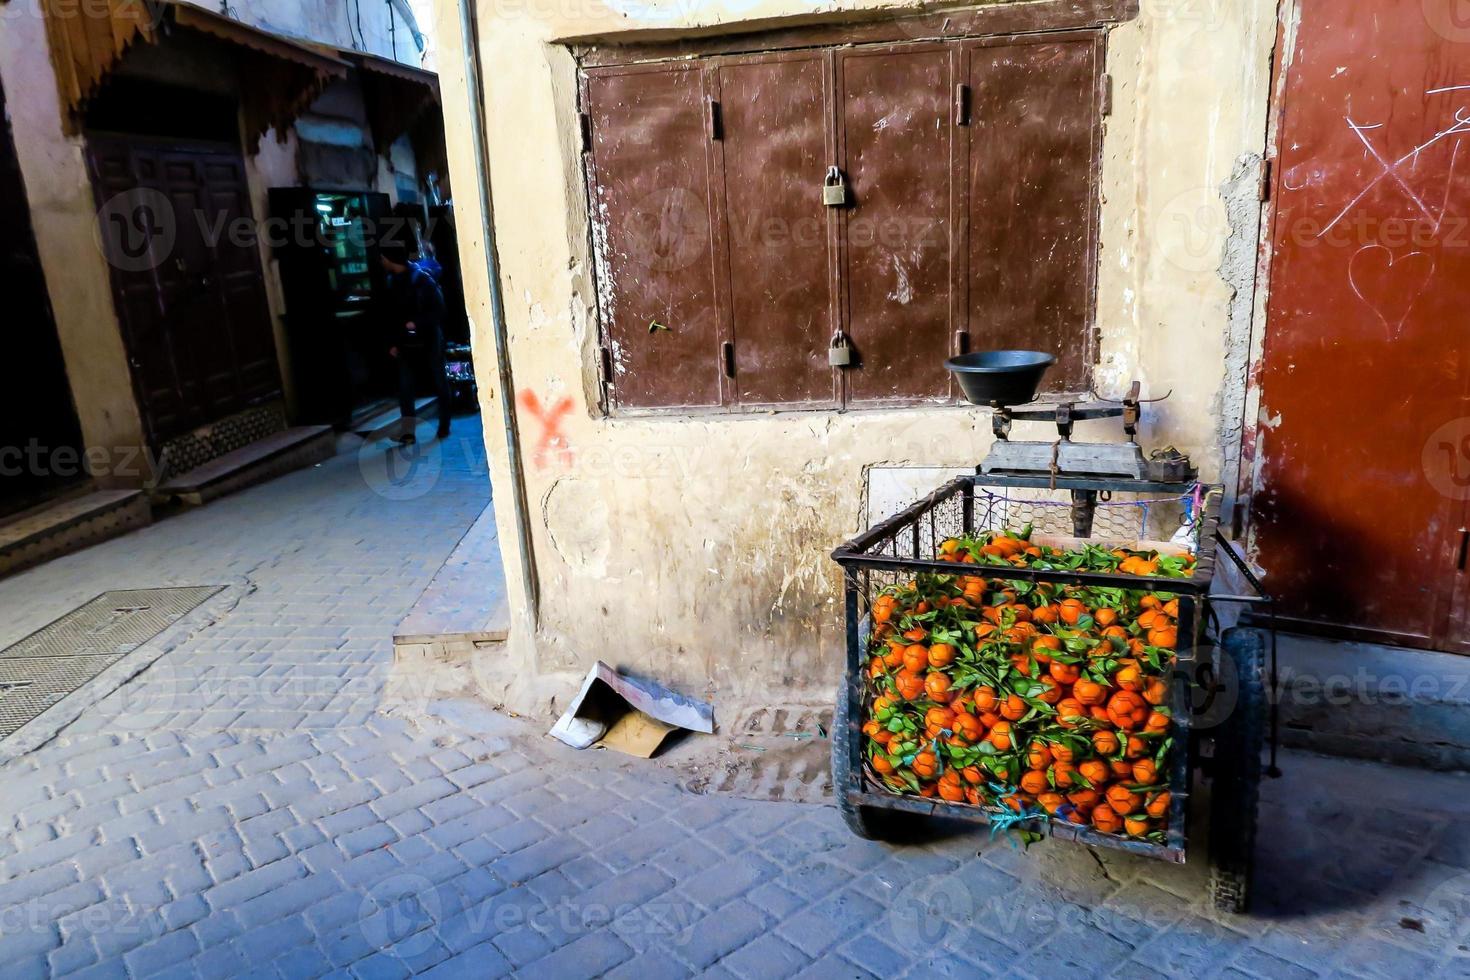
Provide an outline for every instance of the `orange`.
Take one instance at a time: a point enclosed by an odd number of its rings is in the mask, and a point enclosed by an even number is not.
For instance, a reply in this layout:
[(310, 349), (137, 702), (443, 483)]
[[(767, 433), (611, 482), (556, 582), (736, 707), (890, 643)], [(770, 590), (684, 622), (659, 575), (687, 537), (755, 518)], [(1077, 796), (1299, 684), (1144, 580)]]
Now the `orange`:
[(978, 766), (972, 765), (966, 767), (959, 772), (963, 780), (973, 785), (981, 785), (985, 780), (985, 776)]
[(1036, 694), (1036, 698), (1044, 703), (1052, 705), (1059, 703), (1063, 696), (1063, 687), (1050, 676), (1044, 676), (1039, 679), (1039, 683), (1043, 689), (1040, 693)]
[(1073, 762), (1075, 759), (1075, 751), (1068, 743), (1059, 741), (1050, 745), (1050, 752), (1055, 760), (1061, 762)]
[(875, 699), (872, 706), (872, 711), (875, 715), (887, 710), (892, 709), (897, 703), (894, 698), (883, 694)]
[(1086, 719), (1087, 713), (1083, 705), (1074, 698), (1067, 698), (1060, 701), (1057, 706), (1057, 716), (1058, 724), (1068, 728), (1074, 727)]
[(1107, 700), (1108, 690), (1100, 684), (1089, 679), (1079, 679), (1073, 686), (1073, 698), (1081, 704), (1089, 706), (1101, 704)]
[(1079, 599), (1073, 598), (1062, 599), (1058, 606), (1060, 620), (1068, 625), (1075, 625), (1086, 613), (1086, 607)]
[(1145, 595), (1140, 599), (1139, 604), (1142, 609), (1150, 610), (1162, 608), (1164, 602), (1156, 595), (1151, 593)]
[(1176, 598), (1165, 602), (1161, 608), (1165, 614), (1173, 618), (1177, 619), (1179, 614), (1179, 600)]
[(1150, 817), (1157, 819), (1165, 817), (1169, 812), (1172, 798), (1170, 792), (1166, 790), (1149, 799), (1146, 807), (1146, 811)]
[(1120, 743), (1116, 734), (1108, 730), (1099, 730), (1093, 734), (1092, 743), (1095, 750), (1101, 755), (1108, 756), (1117, 754), (1120, 748)]
[(925, 691), (925, 681), (922, 675), (905, 670), (895, 675), (894, 680), (895, 688), (900, 697), (906, 700), (915, 700), (923, 696)]
[(928, 728), (939, 730), (955, 730), (955, 712), (947, 708), (937, 706), (928, 710), (925, 715), (925, 723)]
[(1070, 763), (1058, 762), (1053, 765), (1051, 770), (1052, 782), (1059, 788), (1065, 789), (1072, 787), (1075, 783), (1074, 774), (1078, 772), (1077, 768)]
[(904, 638), (912, 643), (916, 643), (922, 641), (927, 638), (927, 631), (922, 627), (913, 627), (902, 634)]
[(1108, 724), (1110, 720), (1106, 707), (1102, 705), (1089, 706), (1089, 716), (1094, 720), (1103, 724)]
[(887, 673), (882, 657), (873, 657), (868, 667), (867, 674), (870, 679), (876, 679), (883, 676)]
[(1110, 608), (1104, 607), (1097, 609), (1094, 613), (1094, 619), (1098, 626), (1103, 627), (1108, 627), (1113, 625), (1118, 622), (1118, 614), (1117, 610)]
[(1010, 658), (1011, 665), (1022, 675), (1028, 677), (1032, 676), (1034, 669), (1034, 663), (1032, 659), (1025, 654), (1017, 653)]
[(1138, 693), (1124, 690), (1114, 694), (1108, 701), (1107, 712), (1109, 720), (1115, 727), (1128, 731), (1134, 730), (1144, 724), (1148, 717), (1148, 705)]
[(1007, 721), (998, 721), (991, 729), (988, 738), (989, 743), (1000, 751), (1009, 751), (1012, 746), (1011, 731), (1011, 724)]
[(1066, 664), (1053, 659), (1049, 666), (1049, 675), (1061, 684), (1074, 684), (1080, 677), (1080, 667), (1075, 664)]
[(971, 743), (980, 741), (985, 736), (985, 730), (980, 721), (976, 716), (967, 712), (955, 712), (953, 729), (958, 736)]
[(1001, 719), (999, 715), (993, 712), (985, 712), (980, 715), (979, 719), (983, 727), (988, 730), (994, 727)]
[(1090, 783), (1096, 786), (1106, 783), (1111, 775), (1111, 770), (1107, 763), (1098, 759), (1090, 759), (1081, 763), (1078, 767), (1079, 774)]
[(1020, 787), (1023, 791), (1036, 795), (1043, 793), (1050, 788), (1046, 776), (1043, 771), (1033, 769), (1025, 773), (1020, 779)]
[(995, 690), (987, 686), (983, 686), (976, 689), (974, 696), (974, 701), (977, 711), (984, 713), (994, 711), (997, 704), (997, 696)]
[(1039, 741), (1033, 741), (1027, 749), (1026, 764), (1031, 769), (1045, 769), (1053, 760), (1053, 754), (1046, 744)]
[(1136, 620), (1137, 625), (1145, 630), (1152, 629), (1161, 619), (1167, 622), (1167, 617), (1165, 617), (1155, 608), (1147, 608), (1140, 613)]
[(1137, 736), (1130, 735), (1127, 740), (1125, 756), (1128, 759), (1135, 759), (1143, 757), (1147, 755), (1149, 751), (1148, 743), (1144, 739)]
[(1115, 685), (1122, 689), (1135, 692), (1143, 691), (1145, 685), (1143, 675), (1137, 666), (1127, 665), (1120, 668), (1114, 675), (1113, 680)]
[(1059, 621), (1059, 611), (1057, 607), (1050, 604), (1039, 606), (1033, 610), (1032, 617), (1034, 622), (1045, 624), (1053, 624)]
[(872, 765), (874, 770), (881, 775), (885, 775), (894, 772), (894, 767), (886, 755), (880, 753), (874, 755), (871, 760)]
[(1050, 815), (1055, 815), (1058, 809), (1065, 800), (1062, 795), (1054, 792), (1043, 792), (1037, 794), (1037, 803)]
[(1009, 694), (999, 710), (1002, 717), (1010, 721), (1019, 721), (1030, 708), (1017, 694)]
[(1115, 779), (1128, 781), (1132, 779), (1132, 763), (1125, 759), (1112, 759), (1109, 763), (1113, 776)]
[(928, 666), (935, 668), (944, 668), (954, 661), (956, 653), (955, 647), (948, 644), (939, 643), (934, 645), (928, 650), (927, 659)]
[(1116, 783), (1107, 788), (1106, 795), (1107, 802), (1117, 813), (1124, 814), (1132, 813), (1137, 808), (1141, 801), (1139, 795), (1120, 783)]
[(1168, 699), (1168, 684), (1160, 678), (1149, 678), (1144, 686), (1143, 693), (1145, 699), (1149, 704), (1157, 706), (1165, 703)]
[(902, 657), (903, 669), (913, 673), (922, 673), (929, 667), (929, 652), (927, 648), (920, 644), (915, 643), (905, 648)]
[(907, 645), (903, 640), (890, 640), (890, 646), (883, 655), (885, 666), (890, 669), (897, 669), (902, 667), (904, 663), (904, 655)]
[(1177, 645), (1177, 630), (1173, 625), (1157, 626), (1148, 630), (1148, 643), (1153, 646), (1172, 649)]
[(924, 750), (916, 755), (911, 765), (913, 772), (922, 780), (932, 779), (938, 771), (938, 761), (934, 753), (930, 750)]
[(1150, 829), (1149, 821), (1147, 819), (1133, 816), (1125, 817), (1124, 824), (1124, 830), (1129, 836), (1140, 837), (1146, 836)]
[(1097, 806), (1102, 799), (1101, 793), (1097, 790), (1090, 788), (1084, 788), (1072, 792), (1067, 795), (1068, 801), (1076, 808), (1086, 814), (1090, 814), (1095, 806)]
[(1149, 732), (1162, 732), (1167, 730), (1171, 723), (1171, 718), (1166, 714), (1157, 710), (1153, 710), (1148, 716), (1146, 720), (1146, 727)]
[(953, 696), (950, 690), (952, 682), (948, 675), (941, 673), (930, 673), (924, 682), (924, 689), (931, 700), (942, 703), (947, 703)]
[(1122, 821), (1114, 809), (1107, 804), (1100, 804), (1092, 811), (1092, 823), (1097, 830), (1106, 833), (1118, 833), (1122, 828)]
[(1133, 763), (1131, 770), (1134, 783), (1147, 785), (1155, 783), (1158, 779), (1157, 765), (1150, 759), (1140, 759)]

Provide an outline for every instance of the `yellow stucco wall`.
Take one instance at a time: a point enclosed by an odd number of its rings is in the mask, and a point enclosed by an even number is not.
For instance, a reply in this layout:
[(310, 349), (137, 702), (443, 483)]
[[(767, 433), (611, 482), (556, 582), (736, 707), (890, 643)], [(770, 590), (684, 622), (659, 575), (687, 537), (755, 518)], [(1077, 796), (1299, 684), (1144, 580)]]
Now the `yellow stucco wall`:
[[(866, 469), (876, 464), (974, 465), (991, 441), (986, 417), (965, 409), (793, 413), (733, 418), (605, 419), (594, 407), (596, 311), (574, 112), (576, 68), (563, 39), (611, 38), (633, 30), (658, 36), (834, 16), (875, 5), (811, 4), (790, 0), (575, 0), (565, 3), (478, 3), (489, 167), (514, 386), (549, 406), (566, 397), (574, 405), (562, 426), (570, 453), (535, 461), (540, 422), (520, 413), (531, 540), (541, 597), (539, 626), (528, 615), (514, 545), (517, 535), (499, 401), (516, 394), (497, 390), (493, 339), (470, 127), (456, 123), (469, 112), (454, 2), (438, 0), (439, 60), (463, 255), (499, 521), (515, 617), (509, 648), (475, 665), (486, 697), (540, 711), (595, 659), (646, 672), (725, 706), (823, 696), (832, 689), (841, 665), (839, 577), (827, 553), (859, 529)], [(1150, 0), (1137, 19), (1112, 30), (1107, 51), (1116, 96), (1105, 139), (1098, 321), (1103, 328), (1098, 387), (1116, 394), (1131, 377), (1143, 381), (1145, 395), (1175, 394), (1147, 415), (1144, 446), (1174, 445), (1194, 455), (1206, 477), (1221, 476), (1223, 392), (1242, 383), (1227, 355), (1229, 284), (1218, 267), (1229, 230), (1220, 191), (1240, 159), (1263, 152), (1276, 8), (1271, 0), (1223, 4)]]

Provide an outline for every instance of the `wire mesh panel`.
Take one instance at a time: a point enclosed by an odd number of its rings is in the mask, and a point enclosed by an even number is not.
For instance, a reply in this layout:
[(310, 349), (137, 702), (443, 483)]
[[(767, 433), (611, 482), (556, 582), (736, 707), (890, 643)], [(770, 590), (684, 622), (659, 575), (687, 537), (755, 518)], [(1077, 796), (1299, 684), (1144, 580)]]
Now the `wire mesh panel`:
[[(946, 484), (833, 553), (846, 570), (849, 617), (849, 716), (859, 724), (847, 732), (854, 785), (836, 788), (870, 805), (917, 812), (940, 805), (992, 823), (1049, 822), (1052, 835), (1183, 861), (1189, 761), (1186, 674), (1175, 667), (1191, 660), (1198, 633), (1197, 597), (1209, 590), (1212, 539), (1218, 488), (1126, 487), (1093, 480), (1057, 480), (1058, 487), (968, 475)], [(1120, 807), (1134, 805), (1137, 813), (1118, 813), (1119, 829), (1094, 821), (1108, 807), (1072, 786), (1088, 781), (1054, 760), (1027, 773), (1028, 792), (1016, 782), (1033, 738), (1074, 752)], [(1009, 704), (986, 709), (992, 693)]]

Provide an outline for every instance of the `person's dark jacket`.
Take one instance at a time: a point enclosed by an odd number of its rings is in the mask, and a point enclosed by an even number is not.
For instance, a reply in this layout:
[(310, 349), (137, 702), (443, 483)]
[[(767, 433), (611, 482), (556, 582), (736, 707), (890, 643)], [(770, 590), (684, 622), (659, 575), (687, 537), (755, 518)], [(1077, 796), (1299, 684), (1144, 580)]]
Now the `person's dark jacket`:
[[(441, 290), (432, 277), (414, 265), (408, 265), (404, 272), (392, 274), (389, 284), (389, 321), (388, 325), (389, 345), (395, 347), (420, 347), (433, 342), (441, 342), (445, 306)], [(407, 323), (414, 323), (415, 329), (411, 334), (407, 328)]]

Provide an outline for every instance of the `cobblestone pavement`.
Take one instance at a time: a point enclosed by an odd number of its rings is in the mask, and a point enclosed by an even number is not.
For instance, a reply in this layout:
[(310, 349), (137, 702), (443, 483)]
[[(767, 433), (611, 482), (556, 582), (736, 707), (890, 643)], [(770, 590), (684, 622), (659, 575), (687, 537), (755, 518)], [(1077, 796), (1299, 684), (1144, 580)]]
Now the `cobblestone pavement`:
[(1470, 976), (1470, 781), (1288, 753), (1284, 778), (1267, 784), (1262, 812), (1261, 896), (1254, 916), (1217, 918), (1203, 907), (1199, 870), (1050, 842), (1024, 853), (1002, 840), (936, 826), (926, 843), (893, 847), (851, 838), (831, 808), (692, 795), (646, 764), (601, 753), (574, 753), (506, 719), (475, 733), (374, 714), (392, 651), (388, 634), (489, 496), (474, 433), (444, 449), (436, 480), (419, 483), (417, 497), (372, 475), (380, 448), (368, 449), (369, 479), (351, 454), (0, 583), (0, 640), (10, 642), (104, 589), (244, 579), (252, 589), (231, 609), (41, 749), (0, 767), (0, 974), (103, 976), (494, 976), (520, 970), (533, 976), (831, 976)]

